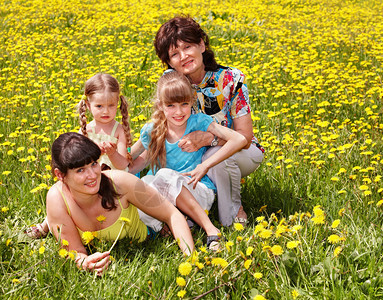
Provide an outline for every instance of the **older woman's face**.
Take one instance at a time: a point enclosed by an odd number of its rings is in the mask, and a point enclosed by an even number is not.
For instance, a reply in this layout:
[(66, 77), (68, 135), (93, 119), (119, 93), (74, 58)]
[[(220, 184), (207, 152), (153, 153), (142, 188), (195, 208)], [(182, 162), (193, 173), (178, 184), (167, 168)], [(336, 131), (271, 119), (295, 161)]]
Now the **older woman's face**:
[(198, 77), (202, 74), (204, 74), (204, 66), (202, 53), (205, 51), (205, 45), (202, 39), (200, 44), (186, 43), (188, 42), (178, 41), (176, 47), (171, 46), (168, 52), (169, 56), (169, 65), (174, 69), (179, 72), (192, 78), (194, 77)]
[(101, 168), (98, 162), (93, 162), (82, 167), (73, 169), (69, 169), (63, 180), (65, 184), (69, 187), (72, 192), (74, 191), (78, 193), (92, 195), (97, 194), (100, 188), (101, 176)]

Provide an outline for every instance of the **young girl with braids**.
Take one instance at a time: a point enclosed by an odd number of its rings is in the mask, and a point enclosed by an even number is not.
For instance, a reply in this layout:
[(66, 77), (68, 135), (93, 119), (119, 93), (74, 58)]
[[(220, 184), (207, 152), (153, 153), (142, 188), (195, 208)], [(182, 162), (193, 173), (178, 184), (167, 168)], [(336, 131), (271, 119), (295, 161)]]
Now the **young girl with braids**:
[[(210, 116), (203, 114), (190, 114), (193, 103), (193, 91), (190, 83), (186, 76), (176, 71), (172, 71), (165, 74), (159, 79), (152, 117), (152, 122), (147, 124), (142, 128), (140, 139), (132, 146), (132, 157), (135, 158), (142, 154), (146, 157), (154, 175), (146, 175), (142, 180), (154, 187), (164, 196), (205, 230), (207, 234), (207, 246), (218, 240), (219, 230), (212, 224), (204, 211), (210, 209), (214, 200), (215, 186), (206, 174), (210, 168), (226, 159), (246, 145), (246, 140), (244, 136), (228, 128), (215, 123)], [(214, 155), (202, 162), (202, 157), (206, 150), (205, 146), (194, 152), (183, 152), (178, 143), (186, 135), (197, 130), (210, 133), (226, 142)]]
[[(131, 160), (131, 156), (126, 149), (131, 146), (131, 139), (128, 110), (128, 105), (125, 98), (120, 92), (120, 87), (118, 81), (112, 76), (108, 74), (98, 73), (86, 81), (84, 90), (84, 94), (79, 104), (79, 115), (81, 128), (79, 132), (88, 137), (99, 146), (102, 154), (99, 163), (102, 170), (113, 169), (118, 169), (128, 171)], [(26, 234), (33, 238), (42, 238), (46, 236), (48, 232), (48, 226), (46, 218), (43, 223), (31, 227), (26, 230)], [(120, 103), (120, 109), (122, 117), (122, 124), (115, 120), (119, 101)], [(87, 124), (87, 119), (86, 114), (87, 108), (93, 116), (93, 120)]]

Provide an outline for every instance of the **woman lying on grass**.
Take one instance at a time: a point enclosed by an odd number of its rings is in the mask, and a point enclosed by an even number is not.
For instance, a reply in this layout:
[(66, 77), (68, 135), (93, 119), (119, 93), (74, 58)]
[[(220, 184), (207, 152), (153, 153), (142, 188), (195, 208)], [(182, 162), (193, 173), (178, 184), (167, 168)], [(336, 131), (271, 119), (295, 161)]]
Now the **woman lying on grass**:
[[(190, 231), (183, 215), (167, 200), (154, 189), (148, 186), (135, 176), (123, 171), (117, 170), (102, 171), (97, 161), (101, 154), (100, 148), (88, 138), (78, 133), (71, 132), (60, 135), (54, 142), (52, 146), (52, 171), (59, 181), (50, 188), (47, 195), (47, 217), (50, 230), (59, 241), (68, 241), (67, 250), (73, 250), (77, 252), (76, 263), (82, 269), (95, 271), (100, 276), (110, 263), (109, 252), (88, 254), (82, 240), (82, 233), (87, 232), (97, 232), (97, 238), (112, 241), (126, 237), (142, 242), (149, 238), (151, 230), (139, 218), (137, 208), (150, 215), (166, 223), (171, 230), (175, 238), (179, 240), (179, 246), (184, 253), (189, 254), (194, 250), (194, 245)], [(102, 222), (98, 221), (99, 216), (105, 217)]]

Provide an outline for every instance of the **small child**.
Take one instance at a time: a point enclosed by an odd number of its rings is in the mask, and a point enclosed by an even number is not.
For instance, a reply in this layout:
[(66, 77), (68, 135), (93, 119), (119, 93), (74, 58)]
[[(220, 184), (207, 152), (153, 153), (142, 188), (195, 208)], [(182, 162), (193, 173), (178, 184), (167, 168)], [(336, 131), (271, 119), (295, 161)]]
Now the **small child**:
[[(152, 119), (152, 123), (146, 124), (141, 131), (141, 136), (131, 149), (133, 158), (143, 155), (147, 157), (154, 175), (148, 175), (142, 178), (143, 181), (154, 187), (163, 195), (204, 229), (207, 234), (207, 246), (213, 246), (212, 242), (216, 242), (219, 238), (219, 231), (211, 222), (204, 211), (211, 208), (215, 195), (215, 186), (206, 174), (211, 167), (219, 163), (244, 147), (247, 143), (245, 137), (229, 128), (216, 124), (210, 116), (203, 114), (190, 114), (193, 103), (193, 92), (190, 82), (183, 74), (174, 71), (164, 74), (158, 81), (157, 91)], [(179, 147), (179, 143), (184, 136), (193, 131), (206, 131), (211, 133), (212, 137), (224, 139), (226, 143), (213, 155), (202, 163), (202, 157), (206, 150), (205, 146), (194, 152), (185, 152)], [(139, 211), (141, 220), (142, 215)]]
[[(126, 148), (131, 146), (132, 141), (130, 131), (128, 109), (128, 105), (126, 99), (120, 92), (120, 87), (118, 82), (112, 75), (99, 73), (93, 76), (85, 82), (84, 94), (79, 104), (79, 113), (81, 129), (80, 133), (87, 136), (99, 146), (102, 152), (102, 155), (99, 162), (103, 170), (110, 169), (118, 169), (128, 171), (132, 159)], [(29, 228), (24, 232), (29, 236), (36, 239), (45, 237), (49, 231), (46, 218), (42, 223)], [(122, 125), (115, 120), (119, 102), (120, 100), (120, 109), (122, 117)], [(86, 112), (87, 108), (91, 113), (94, 119), (87, 125)]]

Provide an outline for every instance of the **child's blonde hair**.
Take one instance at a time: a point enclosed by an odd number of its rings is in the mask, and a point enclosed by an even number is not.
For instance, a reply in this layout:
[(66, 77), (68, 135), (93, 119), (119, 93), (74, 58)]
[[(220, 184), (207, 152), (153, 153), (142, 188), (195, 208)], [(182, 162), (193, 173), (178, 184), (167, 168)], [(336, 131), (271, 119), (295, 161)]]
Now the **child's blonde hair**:
[(166, 167), (166, 154), (165, 141), (167, 133), (167, 121), (163, 111), (163, 107), (169, 104), (173, 103), (192, 102), (194, 94), (190, 83), (186, 76), (176, 71), (172, 71), (163, 75), (158, 81), (157, 86), (156, 97), (154, 103), (154, 111), (152, 115), (153, 127), (151, 133), (151, 140), (148, 146), (148, 158), (150, 162), (150, 166), (153, 171), (162, 167)]
[[(86, 81), (84, 91), (84, 96), (81, 100), (78, 107), (81, 131), (84, 136), (87, 136), (87, 132), (86, 128), (87, 124), (86, 112), (87, 108), (87, 101), (89, 101), (89, 97), (97, 93), (105, 93), (107, 92), (116, 94), (116, 98), (120, 100), (120, 109), (122, 117), (122, 125), (126, 139), (127, 147), (131, 147), (132, 143), (129, 121), (128, 104), (126, 99), (120, 92), (120, 87), (118, 81), (111, 75), (102, 73), (98, 73)], [(128, 160), (131, 160), (131, 156), (129, 152), (127, 155)]]

